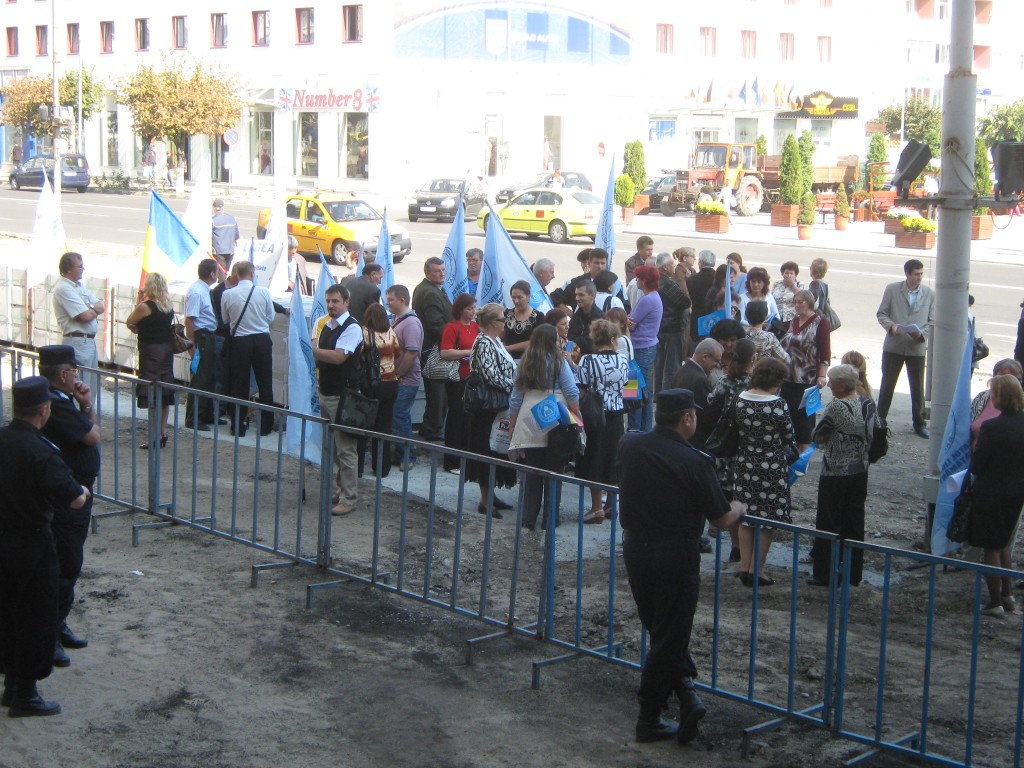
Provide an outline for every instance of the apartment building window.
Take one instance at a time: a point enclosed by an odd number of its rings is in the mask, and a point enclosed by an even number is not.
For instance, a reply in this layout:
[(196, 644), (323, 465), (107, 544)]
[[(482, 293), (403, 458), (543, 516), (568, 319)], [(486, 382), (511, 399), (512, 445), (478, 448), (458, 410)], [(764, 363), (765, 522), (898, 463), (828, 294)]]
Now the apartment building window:
[(150, 38), (149, 27), (147, 18), (137, 18), (135, 21), (135, 42), (137, 51), (148, 51), (150, 47)]
[(45, 25), (38, 25), (35, 27), (36, 45), (36, 54), (39, 56), (48, 56), (48, 27)]
[(187, 47), (187, 29), (185, 16), (174, 16), (172, 19), (172, 47), (176, 49), (183, 49)]
[(833, 6), (832, 0), (820, 0), (820, 7), (823, 8), (832, 8)]
[(100, 21), (101, 41), (101, 53), (113, 53), (114, 25), (114, 21)]
[(216, 48), (221, 48), (226, 47), (227, 39), (226, 18), (226, 14), (222, 13), (211, 14), (211, 47)]
[(656, 52), (660, 54), (672, 54), (674, 51), (674, 26), (671, 24), (662, 24), (660, 23), (656, 25)]
[(950, 17), (950, 0), (937, 0), (937, 15), (939, 20), (945, 19)]
[(311, 44), (314, 42), (313, 15), (313, 8), (298, 8), (295, 10), (296, 18), (296, 42), (299, 44)]
[(935, 46), (935, 64), (947, 64), (949, 60), (949, 44), (937, 43)]
[(830, 36), (818, 36), (818, 53), (819, 63), (826, 64), (831, 63), (832, 57), (832, 41)]
[(6, 46), (7, 56), (11, 57), (15, 57), (19, 55), (18, 36), (18, 27), (6, 27)]
[(991, 65), (991, 46), (974, 45), (974, 69), (988, 69)]
[(363, 7), (360, 3), (359, 5), (343, 5), (343, 41), (349, 43), (362, 42), (363, 38)]
[(745, 59), (752, 59), (756, 58), (756, 31), (750, 30), (741, 30), (741, 57)]
[(69, 23), (67, 26), (67, 42), (68, 54), (73, 55), (79, 55), (79, 23)]
[(793, 61), (795, 57), (794, 52), (795, 47), (794, 42), (794, 33), (780, 33), (780, 59), (784, 61)]
[(783, 4), (789, 6), (795, 6), (796, 4), (796, 0), (783, 0)]
[(701, 27), (699, 33), (700, 37), (699, 52), (702, 56), (709, 57), (714, 57), (716, 54), (716, 28), (712, 27)]
[(265, 46), (269, 45), (269, 11), (254, 11), (252, 14), (253, 36), (253, 46)]

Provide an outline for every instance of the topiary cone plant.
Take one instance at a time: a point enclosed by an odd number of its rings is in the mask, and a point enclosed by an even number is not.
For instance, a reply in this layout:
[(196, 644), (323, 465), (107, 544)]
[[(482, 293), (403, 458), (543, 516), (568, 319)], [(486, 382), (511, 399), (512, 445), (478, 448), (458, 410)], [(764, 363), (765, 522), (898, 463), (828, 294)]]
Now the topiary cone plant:
[(808, 191), (804, 193), (800, 200), (799, 212), (797, 217), (798, 233), (798, 238), (802, 240), (810, 239), (813, 228), (816, 211), (816, 198), (814, 194)]
[(631, 177), (624, 173), (616, 178), (614, 188), (614, 203), (622, 207), (623, 213), (623, 221), (628, 224), (632, 222), (633, 216), (633, 204), (635, 196), (635, 186)]
[(844, 184), (840, 184), (837, 191), (834, 218), (834, 222), (836, 230), (846, 230), (850, 217), (850, 206), (849, 201)]

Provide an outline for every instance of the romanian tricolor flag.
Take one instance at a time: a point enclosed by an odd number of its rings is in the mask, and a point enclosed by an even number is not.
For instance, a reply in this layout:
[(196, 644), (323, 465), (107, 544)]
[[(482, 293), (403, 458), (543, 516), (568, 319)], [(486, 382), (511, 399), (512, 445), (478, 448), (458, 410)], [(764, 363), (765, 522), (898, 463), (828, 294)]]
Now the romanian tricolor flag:
[(169, 280), (197, 249), (199, 241), (156, 192), (152, 190), (148, 224), (143, 254), (140, 290), (148, 274), (158, 272)]

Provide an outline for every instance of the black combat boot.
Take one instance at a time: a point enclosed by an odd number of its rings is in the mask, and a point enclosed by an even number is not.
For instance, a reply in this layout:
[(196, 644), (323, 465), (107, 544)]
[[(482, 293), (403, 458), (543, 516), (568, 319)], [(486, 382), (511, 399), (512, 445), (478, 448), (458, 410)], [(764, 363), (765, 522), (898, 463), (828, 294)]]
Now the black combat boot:
[(0, 699), (0, 706), (9, 707), (13, 701), (14, 681), (15, 683), (14, 675), (6, 674), (4, 680), (2, 699)]
[(682, 745), (690, 743), (698, 734), (699, 721), (706, 715), (707, 711), (698, 695), (690, 678), (683, 678), (682, 683), (678, 692), (680, 704), (679, 724), (677, 734), (678, 743)]
[(53, 666), (63, 668), (69, 667), (71, 663), (71, 659), (64, 651), (59, 639), (56, 641), (53, 659)]
[(27, 679), (16, 679), (14, 683), (12, 700), (8, 715), (13, 718), (18, 717), (45, 716), (60, 714), (61, 710), (60, 704), (54, 701), (47, 701), (42, 698), (37, 689), (35, 680)]
[(677, 725), (671, 722), (662, 720), (661, 715), (662, 707), (660, 702), (647, 702), (640, 700), (640, 711), (636, 725), (636, 742), (645, 743), (669, 739), (676, 735)]
[(88, 646), (88, 641), (75, 635), (73, 631), (70, 629), (65, 621), (60, 624), (59, 631), (59, 637), (60, 643), (64, 648), (71, 649), (81, 649)]

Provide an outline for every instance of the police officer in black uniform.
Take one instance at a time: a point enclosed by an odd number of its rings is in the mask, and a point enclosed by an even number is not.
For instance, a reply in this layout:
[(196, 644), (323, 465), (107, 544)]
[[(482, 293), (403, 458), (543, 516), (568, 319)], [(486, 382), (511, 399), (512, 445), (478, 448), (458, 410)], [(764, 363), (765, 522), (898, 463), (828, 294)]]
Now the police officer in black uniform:
[[(93, 412), (93, 394), (89, 386), (78, 378), (78, 364), (73, 347), (66, 345), (50, 345), (39, 349), (40, 374), (48, 380), (51, 400), (51, 415), (42, 430), (43, 434), (60, 449), (63, 460), (80, 484), (92, 491), (100, 466), (100, 431)], [(81, 571), (84, 558), (84, 546), (91, 520), (92, 495), (81, 509), (56, 508), (51, 526), (57, 549), (60, 570), (59, 581), (58, 638), (54, 655), (54, 665), (62, 667), (70, 666), (70, 660), (63, 648), (78, 649), (87, 647), (87, 641), (75, 635), (67, 625), (67, 618), (74, 602), (74, 588)]]
[(42, 699), (35, 684), (51, 674), (57, 631), (58, 561), (50, 525), (55, 508), (81, 508), (90, 496), (88, 489), (79, 484), (61, 458), (59, 450), (40, 431), (51, 414), (49, 383), (44, 377), (34, 376), (15, 383), (12, 388), (13, 420), (0, 431), (0, 486), (5, 490), (0, 505), (0, 666), (5, 674), (1, 705), (9, 707), (9, 716), (18, 717), (59, 714), (60, 704)]
[[(688, 649), (700, 584), (700, 538), (706, 519), (722, 530), (738, 520), (745, 511), (745, 504), (728, 501), (721, 488), (711, 458), (692, 447), (688, 441), (698, 427), (693, 392), (685, 389), (665, 389), (656, 395), (655, 429), (647, 433), (627, 433), (618, 444), (615, 467), (620, 491), (620, 519), (623, 530), (623, 556), (639, 616), (651, 639), (638, 693), (640, 712), (636, 726), (636, 741), (647, 742), (676, 737), (681, 745), (697, 737), (698, 722), (707, 713), (691, 682), (697, 671)], [(673, 690), (680, 696), (679, 725), (661, 720), (661, 712)]]

